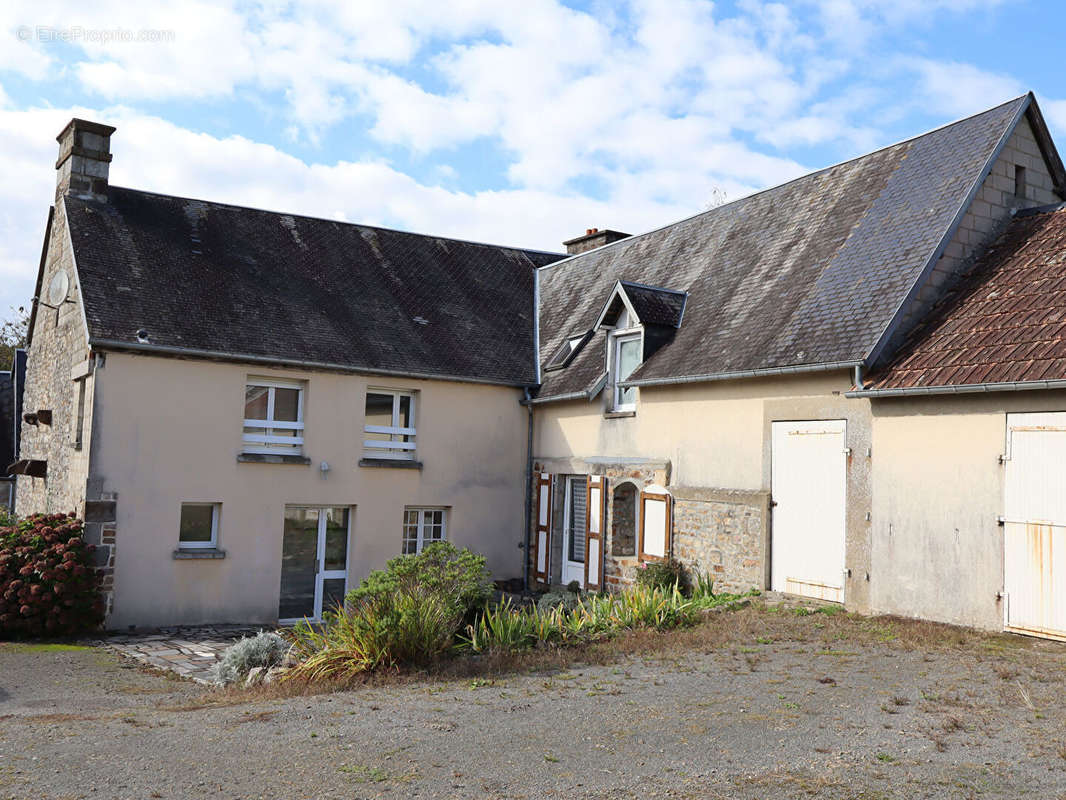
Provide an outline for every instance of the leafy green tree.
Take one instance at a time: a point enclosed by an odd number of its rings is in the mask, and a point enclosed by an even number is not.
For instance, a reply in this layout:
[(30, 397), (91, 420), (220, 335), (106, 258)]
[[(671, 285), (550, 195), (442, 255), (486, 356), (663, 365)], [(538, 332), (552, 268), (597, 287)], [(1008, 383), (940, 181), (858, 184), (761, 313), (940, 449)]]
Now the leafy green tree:
[(21, 306), (17, 308), (12, 306), (6, 319), (0, 322), (0, 370), (9, 370), (13, 362), (15, 349), (25, 347), (27, 338), (29, 314), (25, 307)]

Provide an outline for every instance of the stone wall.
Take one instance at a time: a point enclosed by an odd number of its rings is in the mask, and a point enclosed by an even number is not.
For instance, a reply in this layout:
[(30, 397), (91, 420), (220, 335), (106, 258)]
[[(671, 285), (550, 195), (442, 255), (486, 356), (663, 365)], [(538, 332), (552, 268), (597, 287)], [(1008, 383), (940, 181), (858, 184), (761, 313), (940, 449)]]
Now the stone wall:
[[(631, 485), (639, 489), (651, 485), (668, 486), (671, 467), (669, 462), (636, 458), (631, 460), (591, 458), (587, 459), (535, 459), (534, 473), (547, 472), (552, 473), (555, 484), (553, 491), (552, 563), (551, 570), (553, 580), (557, 580), (561, 558), (563, 489), (559, 476), (564, 475), (601, 475), (607, 477), (607, 503), (605, 527), (606, 532), (604, 574), (606, 588), (617, 590), (633, 584), (638, 561), (634, 548), (627, 542), (614, 542), (614, 489), (624, 485)], [(534, 549), (531, 545), (528, 555), (530, 566), (530, 581), (533, 582), (533, 562)], [(532, 505), (534, 517), (530, 519), (531, 531), (535, 529), (536, 498), (534, 495)], [(531, 533), (529, 541), (534, 541)]]
[(674, 497), (673, 556), (689, 567), (698, 569), (712, 578), (716, 591), (742, 592), (752, 588), (764, 588), (765, 565), (769, 556), (769, 492), (728, 490), (682, 487), (672, 487), (671, 491)]
[[(695, 567), (712, 576), (717, 590), (741, 592), (753, 588), (765, 588), (770, 536), (769, 492), (764, 490), (747, 491), (675, 486), (669, 486), (670, 463), (660, 461), (616, 461), (608, 459), (540, 459), (535, 462), (535, 473), (550, 472), (554, 479), (552, 546), (552, 583), (559, 582), (562, 533), (562, 476), (570, 474), (606, 475), (608, 484), (604, 573), (607, 589), (618, 590), (634, 584), (638, 560), (633, 536), (639, 531), (639, 521), (632, 518), (636, 506), (628, 499), (639, 495), (640, 490), (651, 485), (665, 486), (674, 498), (672, 555), (690, 567)], [(532, 555), (530, 551), (531, 578), (532, 582)]]
[[(83, 366), (90, 360), (80, 292), (68, 235), (63, 205), (61, 200), (55, 208), (40, 288), (42, 300), (48, 302), (50, 284), (55, 274), (65, 272), (69, 285), (67, 298), (54, 309), (37, 303), (31, 342), (27, 349), (27, 368), (23, 407), (26, 414), (45, 409), (52, 411), (51, 425), (22, 423), (20, 458), (43, 460), (47, 462), (47, 475), (43, 478), (20, 476), (17, 480), (16, 508), (20, 515), (42, 512), (73, 512), (83, 515), (91, 434), (93, 376)], [(78, 419), (79, 380), (86, 381), (82, 433), (79, 446)], [(77, 381), (71, 376), (85, 372)]]
[[(60, 199), (54, 211), (40, 285), (41, 299), (49, 303), (48, 289), (56, 273), (65, 272), (69, 286), (66, 300), (53, 309), (41, 304), (37, 305), (31, 340), (27, 350), (27, 367), (23, 406), (24, 413), (51, 410), (51, 424), (23, 422), (19, 458), (47, 461), (47, 474), (43, 479), (18, 475), (16, 482), (16, 510), (20, 517), (35, 513), (74, 513), (86, 520), (86, 540), (96, 546), (96, 566), (104, 573), (105, 599), (109, 613), (112, 605), (115, 533), (114, 500), (95, 490), (89, 491), (89, 458), (93, 445), (93, 412), (97, 369), (104, 361), (91, 356), (88, 346), (81, 295), (69, 238), (63, 204)], [(110, 500), (109, 519), (90, 519), (96, 513), (86, 498)], [(84, 405), (79, 416), (79, 399), (84, 385)]]

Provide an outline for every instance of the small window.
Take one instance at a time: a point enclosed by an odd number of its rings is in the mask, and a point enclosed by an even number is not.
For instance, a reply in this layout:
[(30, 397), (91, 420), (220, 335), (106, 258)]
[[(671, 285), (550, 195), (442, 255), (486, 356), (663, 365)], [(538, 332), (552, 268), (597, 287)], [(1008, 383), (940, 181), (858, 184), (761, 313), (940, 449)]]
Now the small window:
[(612, 360), (613, 410), (618, 411), (628, 411), (635, 410), (636, 396), (636, 388), (624, 388), (618, 385), (632, 374), (641, 362), (641, 336), (639, 333), (621, 336), (612, 336)]
[(569, 365), (580, 349), (593, 335), (592, 330), (580, 335), (568, 337), (548, 360), (544, 367), (546, 371), (561, 369)]
[(246, 382), (243, 439), (245, 453), (301, 453), (303, 445), (303, 384), (262, 379), (250, 379)]
[(179, 547), (183, 549), (193, 549), (216, 548), (218, 539), (218, 528), (219, 504), (211, 503), (183, 503), (181, 507), (181, 513), (179, 535)]
[(414, 393), (410, 392), (376, 389), (371, 389), (367, 391), (365, 407), (364, 450), (368, 457), (409, 460), (414, 459), (416, 446), (415, 409)]
[(78, 382), (78, 393), (76, 423), (76, 427), (74, 441), (74, 446), (77, 451), (83, 448), (86, 393), (86, 379), (83, 379)]
[(420, 553), (426, 545), (436, 541), (446, 540), (446, 519), (447, 509), (441, 508), (405, 508), (402, 550), (403, 555), (414, 555)]
[(1019, 165), (1015, 165), (1015, 196), (1019, 198), (1025, 198), (1027, 193), (1026, 176), (1026, 167)]

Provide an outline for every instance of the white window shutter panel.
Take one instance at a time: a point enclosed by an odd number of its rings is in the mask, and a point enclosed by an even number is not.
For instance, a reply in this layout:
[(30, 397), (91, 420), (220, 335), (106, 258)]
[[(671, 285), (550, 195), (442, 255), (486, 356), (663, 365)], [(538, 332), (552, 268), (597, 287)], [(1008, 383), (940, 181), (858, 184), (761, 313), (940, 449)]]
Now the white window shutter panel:
[(585, 589), (589, 591), (600, 591), (603, 587), (603, 541), (606, 479), (601, 476), (587, 476), (587, 503), (585, 549)]
[(551, 537), (552, 505), (552, 475), (548, 473), (538, 473), (536, 481), (536, 520), (534, 542), (534, 577), (536, 581), (545, 584), (549, 583), (550, 571)]
[(669, 494), (643, 490), (640, 497), (641, 509), (640, 529), (638, 553), (640, 560), (645, 561), (665, 560), (669, 557), (671, 545), (672, 519), (672, 499)]

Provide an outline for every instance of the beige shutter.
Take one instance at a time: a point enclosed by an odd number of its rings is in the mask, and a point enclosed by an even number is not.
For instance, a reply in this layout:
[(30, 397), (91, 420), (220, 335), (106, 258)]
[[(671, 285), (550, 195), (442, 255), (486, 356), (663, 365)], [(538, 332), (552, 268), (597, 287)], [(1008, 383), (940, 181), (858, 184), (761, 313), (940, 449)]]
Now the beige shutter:
[(536, 484), (536, 522), (534, 548), (534, 580), (545, 584), (549, 583), (550, 571), (552, 500), (552, 475), (548, 473), (538, 473)]
[(587, 476), (587, 501), (585, 551), (585, 577), (584, 583), (586, 591), (600, 591), (603, 586), (603, 540), (606, 479), (601, 476)]
[(651, 491), (642, 491), (640, 497), (640, 524), (638, 554), (640, 560), (645, 561), (665, 560), (670, 554), (672, 522), (671, 498), (670, 494)]

